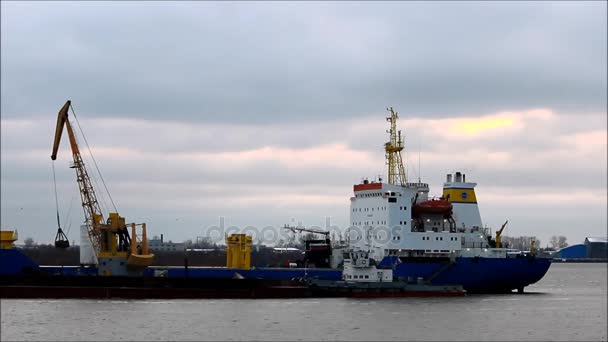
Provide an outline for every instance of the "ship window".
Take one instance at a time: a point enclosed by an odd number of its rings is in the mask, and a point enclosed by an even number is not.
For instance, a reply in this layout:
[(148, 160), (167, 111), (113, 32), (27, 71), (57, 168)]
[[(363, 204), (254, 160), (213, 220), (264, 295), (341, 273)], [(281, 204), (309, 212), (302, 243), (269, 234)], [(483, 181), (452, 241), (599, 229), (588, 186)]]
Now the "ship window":
[(367, 275), (365, 275), (365, 279), (368, 279), (370, 277)]
[(443, 237), (440, 237), (441, 242), (443, 239)]
[(407, 207), (405, 205), (403, 210), (407, 210)]
[(436, 240), (439, 240), (438, 236), (437, 238), (436, 236)]
[(398, 235), (397, 240), (400, 240), (400, 236), (399, 237)]
[(401, 206), (400, 209), (401, 210), (404, 208)]
[(391, 203), (395, 203), (397, 202), (396, 198), (388, 198), (388, 202)]

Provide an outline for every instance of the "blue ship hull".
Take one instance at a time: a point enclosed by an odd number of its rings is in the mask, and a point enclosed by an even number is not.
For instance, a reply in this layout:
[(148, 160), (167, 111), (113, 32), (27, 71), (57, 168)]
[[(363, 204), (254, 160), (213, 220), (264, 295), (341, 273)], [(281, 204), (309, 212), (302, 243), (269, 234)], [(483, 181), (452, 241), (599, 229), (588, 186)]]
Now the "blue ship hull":
[(385, 257), (378, 267), (393, 267), (393, 277), (407, 279), (411, 277), (414, 280), (420, 277), (424, 279), (432, 279), (432, 285), (462, 285), (465, 290), (478, 293), (489, 292), (495, 293), (504, 292), (509, 292), (513, 290), (521, 290), (528, 285), (538, 282), (547, 272), (551, 264), (551, 259), (530, 257), (506, 258), (466, 258), (462, 257), (456, 258), (454, 263), (450, 264), (448, 260), (434, 261), (430, 260), (424, 261), (419, 259), (415, 261), (397, 261), (395, 257)]
[[(395, 278), (415, 280), (420, 277), (426, 280), (431, 280), (432, 285), (460, 285), (468, 292), (477, 293), (490, 292), (494, 293), (520, 290), (529, 285), (537, 282), (546, 274), (551, 264), (551, 259), (530, 257), (508, 258), (456, 258), (452, 264), (446, 259), (425, 259), (409, 260), (405, 259), (397, 261), (396, 257), (390, 256), (384, 258), (378, 267), (384, 267), (393, 268)], [(316, 277), (321, 279), (336, 280), (341, 279), (342, 271), (337, 269), (265, 268), (256, 268), (249, 270), (242, 270), (219, 267), (191, 267), (187, 269), (183, 267), (151, 267), (145, 271), (144, 277), (164, 276), (171, 278), (233, 278), (236, 273), (245, 278), (253, 279), (286, 280), (307, 277)], [(78, 266), (66, 267), (39, 267), (17, 249), (5, 250), (0, 250), (0, 275), (15, 275), (40, 271), (53, 275), (76, 276), (96, 276), (96, 268), (86, 268)]]

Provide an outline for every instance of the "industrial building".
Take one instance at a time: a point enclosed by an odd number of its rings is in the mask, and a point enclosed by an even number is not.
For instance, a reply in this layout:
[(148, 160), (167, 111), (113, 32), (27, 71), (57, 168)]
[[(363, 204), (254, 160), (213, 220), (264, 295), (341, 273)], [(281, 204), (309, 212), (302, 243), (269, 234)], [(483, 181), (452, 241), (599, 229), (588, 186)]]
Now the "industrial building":
[(153, 252), (156, 251), (185, 251), (186, 247), (185, 243), (178, 243), (170, 241), (164, 241), (163, 234), (161, 234), (160, 239), (156, 237), (153, 239), (148, 240), (149, 250)]
[(579, 259), (586, 258), (586, 246), (583, 244), (576, 244), (578, 245), (574, 245), (563, 248), (554, 254), (556, 258), (573, 259)]
[(596, 259), (608, 259), (608, 238), (604, 237), (586, 237), (584, 244), (586, 247), (586, 257)]
[(554, 254), (554, 258), (571, 259), (608, 259), (608, 239), (605, 237), (587, 237), (583, 244), (577, 244), (563, 248)]

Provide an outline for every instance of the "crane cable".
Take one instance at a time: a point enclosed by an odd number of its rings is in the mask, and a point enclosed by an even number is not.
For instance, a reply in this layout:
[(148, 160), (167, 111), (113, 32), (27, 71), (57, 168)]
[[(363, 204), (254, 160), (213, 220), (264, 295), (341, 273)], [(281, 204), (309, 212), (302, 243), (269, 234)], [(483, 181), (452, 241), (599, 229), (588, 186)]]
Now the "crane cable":
[(65, 233), (67, 236), (70, 232), (71, 228), (71, 220), (70, 222), (71, 216), (71, 211), (73, 206), (74, 198), (75, 200), (75, 195), (71, 197), (70, 205), (66, 214), (64, 217), (64, 222), (68, 222), (68, 225)]
[(60, 218), (58, 204), (58, 198), (57, 191), (56, 178), (55, 167), (55, 163), (53, 160), (52, 163), (53, 176), (54, 184), (54, 192), (55, 196), (56, 212), (57, 222), (58, 226), (58, 230), (61, 230), (60, 222)]
[[(61, 228), (61, 224), (59, 220), (59, 200), (57, 197), (57, 179), (55, 176), (55, 161), (53, 160), (51, 164), (53, 167), (53, 185), (55, 189), (55, 209), (57, 213), (57, 233), (55, 236), (55, 247), (57, 247), (57, 242), (60, 241), (68, 241), (68, 237), (65, 234)], [(66, 247), (61, 247), (64, 248)]]
[(75, 113), (72, 105), (70, 103), (70, 108), (75, 119), (87, 148), (92, 159), (95, 167), (99, 175), (103, 185), (109, 197), (115, 212), (118, 212), (116, 208), (115, 204), (110, 193), (108, 189), (101, 173), (99, 169), (95, 159), (91, 151), (90, 147), (82, 129)]

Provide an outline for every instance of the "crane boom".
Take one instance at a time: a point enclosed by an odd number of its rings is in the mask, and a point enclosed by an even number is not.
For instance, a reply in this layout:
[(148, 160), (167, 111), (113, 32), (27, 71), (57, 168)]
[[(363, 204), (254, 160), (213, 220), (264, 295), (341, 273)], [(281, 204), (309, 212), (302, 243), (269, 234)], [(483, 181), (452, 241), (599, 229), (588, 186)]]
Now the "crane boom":
[(300, 232), (308, 232), (312, 233), (321, 234), (328, 236), (330, 232), (328, 231), (319, 230), (308, 228), (301, 227), (297, 227), (286, 225), (284, 225), (284, 229), (290, 230), (295, 233), (295, 232), (299, 231)]
[(60, 110), (58, 114), (57, 122), (51, 159), (56, 160), (64, 125), (66, 128), (73, 158), (73, 167), (76, 171), (77, 177), (85, 219), (85, 224), (94, 250), (98, 253), (102, 248), (101, 225), (103, 222), (103, 216), (89, 176), (81, 156), (73, 129), (68, 119), (68, 111), (71, 105), (71, 101), (69, 99)]
[(508, 220), (506, 220), (504, 224), (502, 226), (500, 230), (496, 232), (496, 240), (495, 238), (496, 243), (496, 247), (498, 248), (502, 248), (502, 242), (501, 237), (502, 233), (508, 222)]
[(501, 235), (508, 222), (508, 221), (507, 219), (503, 225), (502, 225), (500, 230), (496, 233), (499, 235)]

